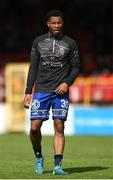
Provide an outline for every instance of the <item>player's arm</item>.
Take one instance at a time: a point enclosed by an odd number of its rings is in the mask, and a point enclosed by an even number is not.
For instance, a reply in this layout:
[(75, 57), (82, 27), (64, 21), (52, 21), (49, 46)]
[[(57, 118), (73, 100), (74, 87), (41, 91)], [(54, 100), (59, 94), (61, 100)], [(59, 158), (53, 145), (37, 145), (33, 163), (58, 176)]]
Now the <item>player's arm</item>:
[(29, 68), (27, 80), (27, 84), (25, 92), (24, 103), (24, 107), (28, 108), (30, 104), (31, 99), (32, 89), (36, 80), (37, 73), (39, 61), (40, 57), (39, 59), (39, 53), (37, 49), (36, 40), (34, 40), (33, 45), (31, 51), (31, 60)]
[(31, 100), (32, 95), (30, 94), (25, 94), (24, 101), (23, 103), (25, 108), (29, 108), (29, 107)]
[(75, 41), (73, 41), (72, 48), (71, 47), (69, 56), (70, 64), (70, 72), (66, 80), (65, 81), (66, 84), (68, 84), (68, 86), (72, 85), (79, 73), (80, 69), (80, 59), (77, 45)]

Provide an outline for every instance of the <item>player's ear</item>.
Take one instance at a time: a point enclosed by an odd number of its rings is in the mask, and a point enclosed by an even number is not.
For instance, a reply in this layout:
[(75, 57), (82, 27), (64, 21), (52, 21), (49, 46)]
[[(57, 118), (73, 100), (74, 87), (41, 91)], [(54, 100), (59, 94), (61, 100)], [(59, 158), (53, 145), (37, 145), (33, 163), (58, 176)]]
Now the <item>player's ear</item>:
[(47, 20), (47, 25), (49, 28), (49, 22)]

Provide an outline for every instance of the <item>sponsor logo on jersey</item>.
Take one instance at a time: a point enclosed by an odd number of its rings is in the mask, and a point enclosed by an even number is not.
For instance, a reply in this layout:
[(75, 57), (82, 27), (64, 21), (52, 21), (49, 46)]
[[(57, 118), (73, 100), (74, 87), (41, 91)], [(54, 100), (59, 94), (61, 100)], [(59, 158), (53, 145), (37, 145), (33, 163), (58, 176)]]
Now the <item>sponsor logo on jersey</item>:
[(65, 51), (63, 47), (62, 47), (59, 49), (60, 53), (60, 54), (64, 55), (64, 51)]

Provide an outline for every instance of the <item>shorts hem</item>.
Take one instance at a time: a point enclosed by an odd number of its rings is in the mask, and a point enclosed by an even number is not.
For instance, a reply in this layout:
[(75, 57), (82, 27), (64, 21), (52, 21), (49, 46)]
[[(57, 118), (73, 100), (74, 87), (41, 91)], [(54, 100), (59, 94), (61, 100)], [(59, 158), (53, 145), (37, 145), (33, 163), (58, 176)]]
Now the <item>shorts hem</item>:
[(45, 121), (49, 119), (47, 118), (41, 118), (37, 117), (39, 118), (30, 118), (31, 121), (38, 120), (40, 120)]
[(59, 119), (60, 120), (66, 121), (68, 119), (66, 118), (62, 118), (56, 117), (52, 117), (53, 120)]

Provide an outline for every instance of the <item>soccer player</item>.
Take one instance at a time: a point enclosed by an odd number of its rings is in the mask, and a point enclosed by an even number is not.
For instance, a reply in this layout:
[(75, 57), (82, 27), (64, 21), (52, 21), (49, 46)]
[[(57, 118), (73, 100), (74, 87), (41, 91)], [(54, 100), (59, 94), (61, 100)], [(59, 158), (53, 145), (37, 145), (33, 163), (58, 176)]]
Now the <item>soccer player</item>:
[[(79, 72), (80, 66), (80, 62), (77, 44), (75, 41), (66, 35), (62, 31), (64, 19), (61, 11), (57, 10), (53, 10), (47, 13), (47, 25), (49, 29), (49, 32), (35, 38), (32, 46), (31, 53), (31, 61), (28, 74), (27, 83), (24, 100), (24, 107), (29, 108), (30, 103), (32, 99), (31, 108), (31, 113), (30, 117), (31, 121), (30, 137), (33, 148), (36, 158), (36, 167), (35, 172), (38, 174), (43, 174), (44, 170), (43, 162), (44, 164), (44, 158), (42, 153), (41, 140), (42, 140), (41, 127), (44, 121), (48, 120), (50, 107), (52, 107), (52, 117), (54, 121), (54, 161), (55, 161), (53, 170), (53, 174), (64, 175), (69, 174), (63, 170), (61, 166), (63, 157), (64, 145), (65, 145), (64, 126), (67, 116), (69, 104), (69, 86), (73, 83)], [(35, 88), (34, 93), (32, 98), (32, 92), (35, 83)]]

